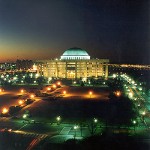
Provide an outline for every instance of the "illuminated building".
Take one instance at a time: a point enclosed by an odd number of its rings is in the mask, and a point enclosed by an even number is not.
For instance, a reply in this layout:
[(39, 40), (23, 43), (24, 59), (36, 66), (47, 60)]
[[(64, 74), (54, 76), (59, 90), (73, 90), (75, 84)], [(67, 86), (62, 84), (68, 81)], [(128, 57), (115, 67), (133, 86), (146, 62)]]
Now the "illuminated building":
[(71, 49), (67, 49), (60, 58), (61, 59), (42, 60), (37, 61), (37, 72), (40, 74), (50, 78), (58, 78), (75, 79), (88, 78), (92, 77), (96, 78), (101, 77), (107, 78), (108, 76), (108, 66), (109, 60), (107, 59), (90, 59), (90, 57), (88, 53), (84, 50), (80, 48), (69, 48)]

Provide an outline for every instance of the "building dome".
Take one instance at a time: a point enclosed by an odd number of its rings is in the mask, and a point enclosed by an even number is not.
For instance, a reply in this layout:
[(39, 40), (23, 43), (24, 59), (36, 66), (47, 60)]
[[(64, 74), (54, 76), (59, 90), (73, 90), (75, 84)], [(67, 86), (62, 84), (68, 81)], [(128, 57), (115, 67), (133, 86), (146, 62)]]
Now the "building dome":
[(61, 57), (62, 60), (67, 59), (90, 59), (90, 57), (88, 53), (84, 50), (80, 48), (75, 47), (73, 48), (67, 49), (63, 54)]

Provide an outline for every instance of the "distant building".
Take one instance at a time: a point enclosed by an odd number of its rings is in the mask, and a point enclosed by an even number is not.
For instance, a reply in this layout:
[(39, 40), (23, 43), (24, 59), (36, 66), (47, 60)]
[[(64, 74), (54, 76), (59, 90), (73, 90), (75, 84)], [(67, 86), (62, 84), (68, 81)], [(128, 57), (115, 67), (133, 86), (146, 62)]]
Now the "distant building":
[(77, 79), (84, 78), (88, 78), (92, 77), (96, 78), (101, 77), (107, 78), (108, 76), (108, 66), (109, 60), (107, 59), (90, 59), (90, 57), (88, 53), (84, 50), (80, 48), (78, 48), (74, 47), (76, 48), (71, 48), (66, 50), (60, 58), (61, 59), (42, 60), (40, 60), (36, 62), (37, 66), (37, 72), (46, 77), (55, 78)]
[(16, 69), (16, 63), (10, 62), (6, 62), (8, 63), (0, 63), (0, 71), (12, 71)]
[(31, 60), (17, 60), (16, 63), (16, 69), (21, 70), (25, 70), (32, 69), (33, 65), (33, 61)]
[(8, 63), (0, 63), (0, 71), (12, 71), (16, 69), (16, 63), (10, 62), (6, 62)]

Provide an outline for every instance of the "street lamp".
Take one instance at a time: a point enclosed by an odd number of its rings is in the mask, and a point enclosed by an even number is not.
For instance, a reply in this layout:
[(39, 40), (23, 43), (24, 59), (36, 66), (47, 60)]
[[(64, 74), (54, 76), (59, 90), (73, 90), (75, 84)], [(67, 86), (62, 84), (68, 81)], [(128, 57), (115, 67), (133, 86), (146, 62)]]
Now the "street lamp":
[(142, 105), (139, 104), (136, 106), (140, 107)]
[(129, 92), (129, 97), (132, 98), (133, 97), (133, 93), (131, 92)]
[(32, 98), (36, 97), (32, 94), (30, 96), (30, 98), (34, 99)]
[(92, 135), (96, 132), (97, 128), (98, 119), (96, 118), (95, 117), (91, 123), (91, 133)]
[(66, 94), (66, 91), (63, 91), (63, 94)]
[(91, 91), (89, 91), (90, 99), (92, 96), (93, 92)]
[(48, 86), (47, 91), (50, 91), (52, 89), (49, 87)]
[(56, 117), (57, 124), (60, 124), (61, 118), (59, 115), (58, 117)]
[(75, 134), (74, 132), (74, 140), (76, 137), (76, 131), (78, 128), (78, 126), (76, 124), (74, 127)]
[(113, 78), (116, 78), (118, 76), (115, 74), (113, 74)]
[(4, 107), (2, 110), (2, 114), (4, 114), (8, 113), (8, 109)]
[(98, 121), (98, 119), (94, 118), (94, 123), (97, 123)]
[(29, 116), (27, 114), (23, 114), (23, 119), (25, 119)]
[(120, 91), (116, 91), (116, 93), (115, 93), (117, 97), (120, 97), (121, 96), (121, 92)]
[(23, 100), (19, 100), (18, 102), (20, 106), (21, 105), (23, 104)]
[(142, 115), (145, 116), (146, 114), (145, 110), (144, 112), (143, 110)]
[(136, 124), (136, 122), (137, 121), (133, 120), (133, 124)]
[(57, 85), (53, 84), (53, 88), (56, 88), (56, 86)]
[(61, 85), (61, 82), (59, 81), (58, 80), (57, 84), (60, 88)]
[(144, 122), (144, 116), (145, 118), (146, 112), (144, 110), (142, 113), (142, 118)]
[(24, 93), (24, 91), (25, 90), (21, 89), (21, 93)]
[(135, 131), (136, 124), (137, 124), (136, 120), (133, 120), (134, 130)]

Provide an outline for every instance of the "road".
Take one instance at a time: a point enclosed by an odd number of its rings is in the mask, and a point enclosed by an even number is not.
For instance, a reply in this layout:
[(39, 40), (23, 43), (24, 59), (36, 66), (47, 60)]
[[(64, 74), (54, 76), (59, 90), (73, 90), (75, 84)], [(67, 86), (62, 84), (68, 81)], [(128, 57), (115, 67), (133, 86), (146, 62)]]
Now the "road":
[[(130, 96), (129, 94), (129, 98), (134, 101), (135, 106), (137, 110), (139, 113), (140, 120), (139, 121), (144, 124), (146, 128), (150, 128), (150, 113), (148, 109), (149, 105), (148, 97), (144, 94), (143, 95), (144, 91), (143, 93), (141, 85), (139, 89), (138, 85), (139, 87), (139, 84), (135, 82), (132, 78), (126, 75), (122, 75), (124, 76), (121, 76), (121, 78), (125, 83), (126, 86), (125, 91), (127, 94), (127, 96), (130, 91), (130, 93), (133, 93), (133, 96)], [(128, 93), (128, 89), (129, 91)]]

